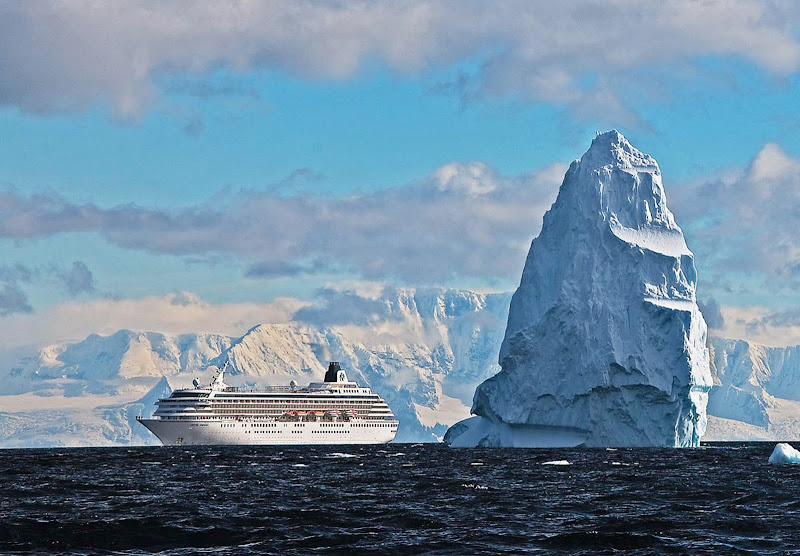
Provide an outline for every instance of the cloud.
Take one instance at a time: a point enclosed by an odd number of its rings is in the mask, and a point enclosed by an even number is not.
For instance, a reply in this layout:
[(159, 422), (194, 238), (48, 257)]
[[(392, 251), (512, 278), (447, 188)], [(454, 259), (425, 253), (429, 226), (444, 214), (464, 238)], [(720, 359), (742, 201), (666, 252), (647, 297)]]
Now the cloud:
[(382, 291), (380, 298), (365, 297), (354, 291), (345, 290), (343, 291), (331, 288), (323, 288), (316, 292), (314, 303), (299, 309), (293, 316), (293, 320), (309, 323), (319, 327), (327, 327), (345, 324), (356, 326), (367, 326), (374, 322), (386, 320), (394, 321), (401, 320), (405, 316), (402, 312), (392, 305), (390, 300), (397, 297), (396, 292), (389, 288)]
[(11, 283), (17, 283), (21, 282), (25, 283), (29, 283), (38, 278), (38, 271), (19, 263), (7, 265), (0, 265), (0, 282)]
[(472, 277), (506, 280), (520, 273), (532, 237), (538, 233), (543, 213), (552, 204), (567, 164), (554, 164), (536, 172), (507, 178), (483, 163), (447, 164), (419, 183), (370, 193), (335, 198), (311, 195), (282, 196), (272, 192), (243, 191), (220, 196), (212, 203), (169, 210), (152, 209), (129, 205), (106, 209), (90, 204), (75, 204), (55, 195), (24, 195), (12, 190), (0, 194), (0, 237), (23, 240), (79, 231), (99, 233), (110, 242), (121, 247), (192, 257), (232, 254), (253, 262), (246, 272), (251, 277), (295, 276), (299, 274), (327, 271), (350, 272), (369, 280), (395, 278), (409, 284), (441, 283), (451, 279)]
[[(206, 331), (237, 336), (243, 334), (251, 327), (260, 323), (287, 322), (305, 303), (295, 299), (279, 298), (269, 303), (234, 303), (214, 305), (206, 302), (188, 291), (161, 296), (148, 297), (137, 299), (96, 299), (86, 302), (70, 301), (57, 305), (39, 313), (23, 314), (0, 318), (0, 351), (8, 351), (29, 346), (41, 346), (64, 341), (80, 340), (93, 333), (111, 334), (121, 329), (147, 330), (171, 334), (194, 333)], [(5, 293), (0, 289), (0, 304)]]
[(769, 346), (781, 347), (800, 344), (800, 310), (795, 308), (778, 310), (772, 308), (760, 306), (721, 306), (721, 312), (724, 319), (724, 328), (713, 330), (713, 334), (720, 337), (732, 339), (741, 339)]
[(6, 316), (18, 313), (32, 313), (34, 308), (30, 305), (28, 297), (20, 284), (30, 284), (40, 276), (37, 270), (18, 263), (14, 264), (0, 265), (0, 316)]
[(724, 318), (722, 314), (720, 306), (714, 298), (709, 299), (704, 301), (699, 299), (698, 304), (700, 310), (704, 317), (707, 324), (710, 329), (723, 329), (725, 326)]
[(677, 218), (685, 230), (690, 246), (694, 251), (704, 287), (717, 290), (735, 284), (738, 289), (750, 288), (752, 294), (767, 291), (778, 293), (793, 290), (800, 284), (800, 238), (797, 234), (795, 224), (800, 218), (800, 160), (787, 154), (776, 144), (771, 143), (764, 146), (753, 158), (746, 168), (674, 189), (673, 204)]
[(18, 313), (32, 313), (34, 309), (30, 303), (26, 292), (27, 286), (47, 280), (55, 280), (72, 296), (87, 292), (94, 291), (94, 276), (85, 263), (76, 260), (68, 270), (58, 264), (42, 265), (38, 267), (30, 267), (19, 263), (0, 265), (0, 316), (6, 316)]
[(0, 316), (4, 317), (16, 313), (29, 313), (33, 312), (33, 308), (29, 303), (27, 295), (15, 284), (3, 284), (0, 293)]
[(55, 274), (63, 283), (64, 287), (71, 296), (74, 296), (83, 293), (95, 291), (95, 285), (93, 273), (89, 269), (86, 264), (80, 261), (75, 261), (69, 270), (62, 270), (56, 269)]
[(577, 114), (602, 113), (619, 122), (637, 119), (625, 106), (622, 90), (647, 93), (647, 84), (661, 78), (653, 68), (689, 67), (682, 75), (702, 74), (701, 60), (716, 56), (746, 60), (778, 77), (795, 73), (800, 65), (798, 30), (800, 8), (792, 2), (741, 0), (722, 2), (673, 1), (641, 3), (633, 0), (556, 2), (453, 0), (318, 2), (193, 2), (176, 0), (156, 3), (143, 0), (127, 2), (10, 2), (0, 5), (0, 34), (4, 39), (0, 54), (0, 103), (40, 114), (84, 109), (102, 102), (111, 105), (117, 118), (130, 121), (161, 101), (159, 75), (208, 76), (210, 86), (193, 83), (185, 92), (200, 96), (224, 93), (241, 94), (241, 86), (219, 84), (220, 68), (233, 75), (256, 71), (277, 70), (312, 79), (340, 80), (354, 77), (375, 62), (402, 74), (425, 75), (438, 68), (448, 68), (466, 61), (478, 62), (473, 75), (465, 80), (462, 72), (455, 88), (467, 89), (472, 97), (505, 96), (571, 107)]
[(312, 274), (325, 269), (325, 265), (317, 262), (309, 264), (305, 264), (273, 260), (253, 264), (245, 270), (245, 276), (252, 278), (294, 277), (303, 274)]
[(482, 195), (490, 193), (496, 190), (501, 179), (493, 169), (484, 163), (480, 162), (472, 162), (464, 164), (451, 163), (435, 171), (429, 179), (432, 184), (440, 191), (448, 191), (465, 193), (469, 195)]
[(176, 292), (167, 297), (171, 305), (186, 307), (194, 305), (199, 306), (207, 305), (205, 301), (204, 301), (195, 294), (191, 292)]

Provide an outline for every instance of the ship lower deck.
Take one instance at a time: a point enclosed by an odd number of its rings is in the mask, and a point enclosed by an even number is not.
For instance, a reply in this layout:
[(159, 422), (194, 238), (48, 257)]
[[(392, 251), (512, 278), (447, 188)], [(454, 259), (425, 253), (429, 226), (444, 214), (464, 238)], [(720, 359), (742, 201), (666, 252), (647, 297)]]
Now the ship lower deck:
[(229, 420), (223, 421), (182, 421), (155, 419), (139, 419), (140, 423), (151, 431), (165, 445), (279, 445), (302, 444), (379, 444), (389, 442), (396, 436), (398, 421), (371, 422), (367, 421), (309, 422), (258, 421), (246, 422)]

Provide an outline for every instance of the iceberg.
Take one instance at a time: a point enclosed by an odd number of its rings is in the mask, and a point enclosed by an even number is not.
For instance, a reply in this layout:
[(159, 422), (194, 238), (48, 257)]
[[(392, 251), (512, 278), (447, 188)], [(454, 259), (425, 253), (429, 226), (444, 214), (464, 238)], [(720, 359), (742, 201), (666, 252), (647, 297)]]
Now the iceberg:
[(796, 464), (800, 464), (800, 452), (787, 443), (778, 443), (775, 447), (768, 461), (769, 464), (775, 465)]
[(635, 446), (684, 447), (697, 446), (706, 429), (706, 408), (712, 383), (707, 346), (707, 327), (696, 301), (696, 274), (693, 256), (668, 206), (657, 161), (633, 147), (617, 130), (598, 134), (588, 151), (569, 167), (552, 208), (545, 214), (540, 235), (532, 241), (520, 284), (512, 298), (506, 329), (499, 356), (501, 371), (478, 386), (473, 397), (472, 417), (449, 428), (444, 440), (451, 446)]

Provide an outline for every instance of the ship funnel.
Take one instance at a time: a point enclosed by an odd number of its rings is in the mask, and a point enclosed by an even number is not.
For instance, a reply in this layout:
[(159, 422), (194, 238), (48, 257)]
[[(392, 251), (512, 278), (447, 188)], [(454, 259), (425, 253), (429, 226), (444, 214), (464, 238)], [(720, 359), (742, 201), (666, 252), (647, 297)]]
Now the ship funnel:
[(338, 362), (330, 362), (328, 369), (325, 375), (324, 382), (338, 382), (338, 375), (341, 370), (340, 363)]

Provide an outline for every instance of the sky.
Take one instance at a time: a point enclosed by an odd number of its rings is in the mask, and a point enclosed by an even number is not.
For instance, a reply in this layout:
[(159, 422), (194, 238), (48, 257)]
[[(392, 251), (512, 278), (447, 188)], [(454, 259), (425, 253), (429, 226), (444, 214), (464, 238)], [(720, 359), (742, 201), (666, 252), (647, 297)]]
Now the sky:
[(713, 333), (776, 345), (800, 344), (800, 105), (800, 4), (778, 1), (675, 2), (579, 1), (567, 3), (518, 1), (276, 2), (0, 2), (0, 310), (0, 351), (134, 328), (177, 333), (203, 330), (240, 334), (259, 322), (281, 322), (327, 290), (378, 292), (384, 287), (449, 287), (511, 292), (518, 283), (527, 250), (555, 196), (568, 164), (587, 149), (596, 130), (617, 129), (660, 163), (669, 204), (697, 259), (699, 297)]

